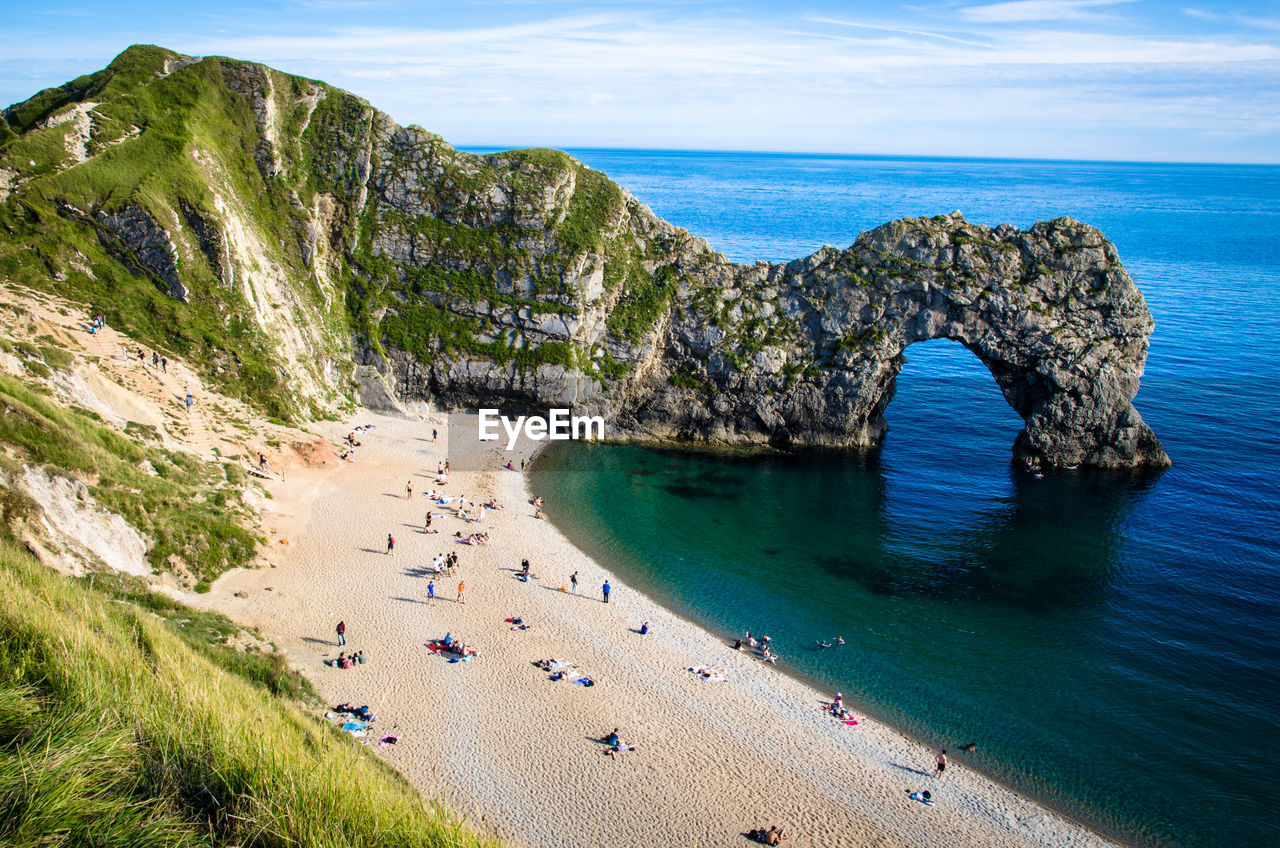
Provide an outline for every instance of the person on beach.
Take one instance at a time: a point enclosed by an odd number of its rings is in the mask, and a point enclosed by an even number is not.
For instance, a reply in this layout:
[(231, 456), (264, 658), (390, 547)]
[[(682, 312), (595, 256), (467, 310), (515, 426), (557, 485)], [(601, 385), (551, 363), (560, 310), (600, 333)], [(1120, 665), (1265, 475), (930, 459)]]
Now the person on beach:
[(530, 570), (531, 566), (529, 560), (526, 558), (522, 560), (521, 573), (526, 576), (530, 574)]
[(750, 633), (751, 632), (747, 631), (745, 637), (745, 642), (748, 647), (753, 649), (757, 647), (759, 643)]
[(786, 835), (786, 831), (776, 825), (767, 830), (762, 827), (751, 830), (748, 835), (753, 840), (768, 845), (779, 845)]
[(192, 410), (194, 403), (194, 398), (188, 386), (185, 391), (185, 403), (188, 413)]
[(162, 372), (167, 374), (167, 359), (165, 356), (161, 356), (160, 362), (162, 370)]
[(406, 489), (406, 498), (411, 500), (413, 491), (412, 481), (410, 479), (406, 484), (405, 491)]
[(424, 527), (424, 531), (429, 532), (431, 527), (432, 519), (432, 514), (430, 510), (428, 510), (425, 517)]
[(433, 581), (429, 581), (427, 589), (428, 601), (429, 603), (433, 603), (435, 599), (435, 590)]
[(345, 646), (346, 642), (345, 637), (346, 628), (345, 627), (345, 622), (340, 620), (336, 627), (337, 641), (337, 647)]
[(386, 552), (388, 555), (393, 554), (395, 545), (395, 541), (393, 535), (389, 533), (387, 539), (387, 547)]
[(650, 630), (650, 626), (648, 621), (644, 621), (639, 631), (641, 635), (647, 635)]
[(947, 764), (946, 749), (942, 749), (936, 758), (936, 777), (942, 777), (945, 771)]
[(576, 570), (570, 577), (571, 590), (572, 594), (576, 596), (578, 588), (578, 573)]
[(837, 692), (831, 705), (831, 710), (834, 712), (841, 710), (843, 708), (842, 697), (842, 693)]
[(465, 581), (460, 581), (457, 588), (457, 603), (465, 603), (464, 594), (466, 586)]
[(432, 431), (432, 440), (433, 442), (437, 440), (437, 429), (433, 428)]
[(609, 601), (611, 591), (611, 587), (607, 579), (603, 584), (602, 588), (603, 602), (607, 604)]

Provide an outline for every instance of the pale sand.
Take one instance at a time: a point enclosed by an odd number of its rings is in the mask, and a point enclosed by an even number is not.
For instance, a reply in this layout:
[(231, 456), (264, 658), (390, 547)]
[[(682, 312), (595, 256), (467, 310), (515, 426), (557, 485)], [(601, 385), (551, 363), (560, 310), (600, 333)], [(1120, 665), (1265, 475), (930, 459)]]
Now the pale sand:
[[(485, 474), (454, 474), (446, 489), (478, 501), (494, 495), (506, 506), (469, 526), (447, 511), (438, 536), (420, 532), (444, 444), (429, 441), (433, 420), (411, 421), (361, 414), (351, 424), (374, 422), (355, 463), (290, 469), (287, 483), (274, 482), (264, 527), (273, 533), (266, 557), (278, 567), (231, 573), (218, 581), (206, 602), (241, 621), (258, 626), (307, 672), (329, 703), (369, 704), (379, 717), (374, 730), (400, 736), (396, 747), (370, 747), (430, 797), (439, 798), (478, 827), (528, 846), (746, 846), (742, 833), (755, 826), (785, 825), (795, 846), (907, 845), (946, 846), (1107, 845), (1111, 843), (954, 762), (943, 779), (932, 777), (934, 752), (871, 720), (847, 727), (820, 710), (827, 697), (667, 611), (614, 579), (611, 603), (599, 600), (606, 571), (570, 544), (550, 523), (533, 518), (523, 475), (502, 470), (497, 446), (476, 446), (492, 455)], [(438, 580), (435, 605), (425, 604), (427, 580), (419, 571), (437, 552), (458, 551), (467, 603), (455, 602), (457, 578)], [(340, 618), (347, 624), (348, 649), (364, 649), (372, 661), (351, 671), (323, 667), (320, 659), (337, 655), (333, 629)], [(540, 658), (568, 659), (598, 682), (591, 688), (550, 680), (531, 663)], [(475, 662), (450, 664), (423, 645), (449, 631), (481, 651)], [(611, 759), (598, 739), (615, 726), (639, 749)], [(455, 545), (452, 532), (482, 527), (493, 535), (491, 547)], [(728, 682), (706, 682), (686, 669), (703, 664), (725, 668)], [(930, 808), (907, 798), (908, 789), (931, 789), (938, 804)], [(540, 579), (525, 584), (514, 577), (524, 556)], [(581, 576), (580, 597), (558, 591), (576, 569)], [(504, 618), (522, 616), (533, 629), (513, 632)], [(395, 555), (384, 554), (387, 532), (397, 536)], [(633, 632), (647, 619), (654, 631), (645, 637)], [(404, 498), (405, 481), (412, 478), (416, 495)], [(334, 425), (327, 435), (339, 438), (348, 427)]]

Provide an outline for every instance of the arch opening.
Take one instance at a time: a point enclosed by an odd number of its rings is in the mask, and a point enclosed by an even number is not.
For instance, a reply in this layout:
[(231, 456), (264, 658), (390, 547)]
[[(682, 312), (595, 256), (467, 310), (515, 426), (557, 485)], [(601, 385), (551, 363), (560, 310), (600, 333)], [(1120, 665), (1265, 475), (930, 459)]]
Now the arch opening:
[(964, 454), (987, 464), (1006, 458), (1026, 422), (1009, 397), (991, 365), (960, 341), (945, 337), (911, 343), (900, 357), (901, 367), (888, 388), (881, 410), (886, 430), (885, 445), (892, 455), (904, 457)]

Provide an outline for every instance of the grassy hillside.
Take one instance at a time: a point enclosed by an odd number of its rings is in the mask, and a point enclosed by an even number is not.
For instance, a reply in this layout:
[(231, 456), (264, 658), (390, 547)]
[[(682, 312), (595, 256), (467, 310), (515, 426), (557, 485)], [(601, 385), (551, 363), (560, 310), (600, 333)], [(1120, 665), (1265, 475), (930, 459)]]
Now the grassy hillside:
[[(310, 273), (297, 251), (299, 214), (285, 179), (266, 180), (254, 158), (262, 137), (248, 101), (229, 89), (221, 60), (205, 61), (161, 74), (179, 55), (150, 45), (127, 49), (103, 70), (41, 93), (4, 111), (9, 137), (0, 141), (0, 167), (16, 174), (21, 186), (0, 209), (0, 278), (56, 292), (84, 303), (143, 342), (198, 363), (225, 392), (248, 400), (271, 417), (286, 419), (313, 412), (291, 387), (289, 363), (279, 361), (271, 334), (251, 317), (256, 307), (246, 299), (245, 287), (223, 277), (219, 207), (243, 222), (261, 253), (255, 273), (294, 282), (289, 295), (302, 301), (310, 337), (323, 342), (327, 331), (345, 332), (345, 326), (330, 327), (322, 293), (306, 286)], [(168, 230), (178, 248), (174, 259), (188, 302), (175, 299), (147, 265), (114, 242), (97, 214), (128, 208), (139, 208)], [(76, 139), (72, 121), (45, 127), (50, 116), (81, 102), (98, 103), (87, 115), (88, 136)], [(80, 148), (86, 159), (77, 163), (72, 150)], [(281, 76), (297, 88), (306, 81)]]
[(626, 371), (604, 355), (605, 341), (549, 336), (538, 320), (547, 315), (575, 316), (584, 308), (584, 282), (600, 271), (608, 292), (609, 332), (622, 344), (638, 343), (676, 291), (670, 275), (655, 277), (655, 266), (672, 262), (673, 234), (653, 231), (642, 242), (628, 230), (629, 204), (617, 184), (561, 152), (537, 149), (474, 157), (417, 127), (398, 127), (364, 100), (325, 84), (234, 59), (185, 57), (159, 47), (140, 45), (126, 49), (107, 67), (9, 107), (0, 116), (0, 199), (0, 272), (0, 277), (82, 301), (142, 342), (198, 364), (223, 393), (246, 400), (270, 417), (294, 422), (323, 415), (354, 393), (353, 360), (405, 350), (424, 366), (468, 358), (511, 367), (522, 378), (543, 363), (575, 368), (604, 381)]
[(308, 715), (293, 699), (302, 692), (278, 660), (252, 656), (233, 659), (192, 632), (218, 632), (217, 623), (207, 620), (187, 634), (162, 616), (184, 612), (167, 601), (116, 586), (109, 595), (49, 572), (9, 542), (0, 547), (0, 718), (0, 844), (21, 848), (52, 845), (107, 846), (478, 846), (492, 845), (422, 800), (400, 777), (321, 719)]
[[(234, 464), (214, 465), (180, 451), (170, 451), (126, 437), (102, 423), (91, 411), (56, 405), (40, 385), (0, 374), (0, 443), (9, 449), (0, 458), (0, 469), (18, 476), (23, 465), (40, 465), (92, 481), (88, 491), (101, 505), (122, 517), (152, 541), (146, 557), (157, 572), (171, 569), (170, 557), (176, 557), (200, 582), (197, 588), (204, 589), (219, 573), (252, 561), (258, 542), (246, 526), (252, 524), (239, 484), (243, 475)], [(13, 536), (15, 526), (39, 511), (12, 488), (0, 488), (0, 538)]]

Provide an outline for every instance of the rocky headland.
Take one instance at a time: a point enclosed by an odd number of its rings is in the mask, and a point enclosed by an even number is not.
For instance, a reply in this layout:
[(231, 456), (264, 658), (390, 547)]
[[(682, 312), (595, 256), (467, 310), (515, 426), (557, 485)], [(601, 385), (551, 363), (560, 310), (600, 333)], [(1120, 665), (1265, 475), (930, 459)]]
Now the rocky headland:
[(611, 437), (715, 444), (873, 446), (886, 430), (884, 415), (910, 343), (939, 338), (958, 340), (982, 361), (1026, 425), (1012, 449), (1019, 459), (1057, 466), (1162, 467), (1169, 459), (1133, 405), (1154, 321), (1106, 236), (1068, 217), (1029, 228), (975, 226), (958, 214), (894, 221), (863, 234), (847, 249), (826, 248), (786, 264), (738, 265), (654, 214), (604, 175), (555, 150), (526, 150), (479, 156), (458, 151), (429, 131), (402, 126), (350, 93), (247, 62), (182, 56), (156, 47), (133, 47), (101, 71), (7, 108), (0, 129), (0, 273), (86, 301), (204, 364), (211, 378), (283, 419), (325, 415), (353, 397), (373, 408), (506, 406), (537, 409), (558, 406), (607, 417)]

